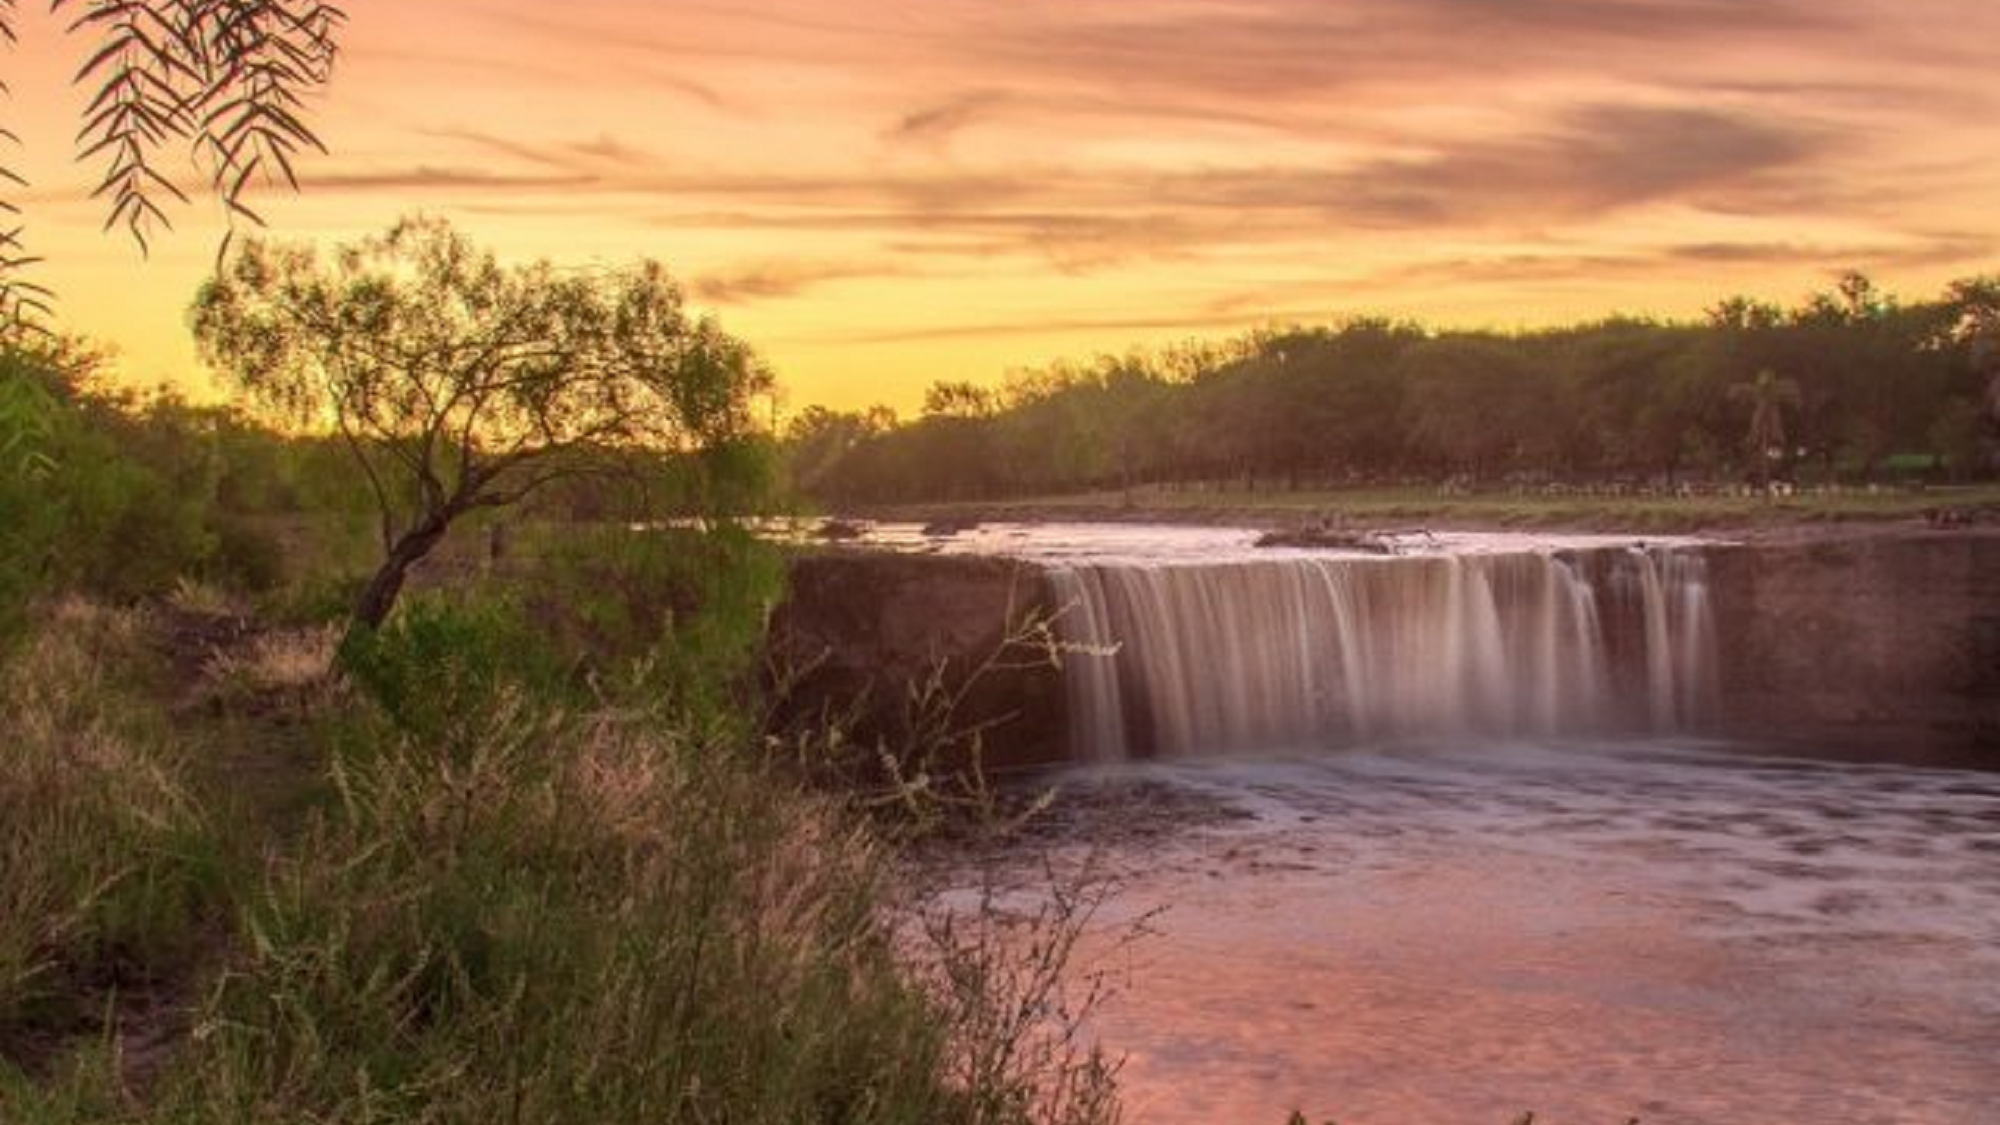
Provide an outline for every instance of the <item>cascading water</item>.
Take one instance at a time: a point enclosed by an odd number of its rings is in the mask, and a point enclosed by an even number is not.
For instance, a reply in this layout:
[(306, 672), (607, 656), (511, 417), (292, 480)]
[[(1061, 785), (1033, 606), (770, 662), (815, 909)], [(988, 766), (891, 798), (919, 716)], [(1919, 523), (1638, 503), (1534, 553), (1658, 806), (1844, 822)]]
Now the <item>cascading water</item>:
[(1084, 760), (1162, 757), (1422, 736), (1548, 736), (1640, 727), (1658, 731), (1680, 729), (1697, 720), (1713, 688), (1712, 634), (1704, 559), (1693, 549), (1635, 547), (1611, 550), (1368, 557), (1294, 556), (1203, 564), (1090, 563), (1058, 566), (1049, 573), (1061, 634), (1073, 650), (1065, 661), (1075, 753)]

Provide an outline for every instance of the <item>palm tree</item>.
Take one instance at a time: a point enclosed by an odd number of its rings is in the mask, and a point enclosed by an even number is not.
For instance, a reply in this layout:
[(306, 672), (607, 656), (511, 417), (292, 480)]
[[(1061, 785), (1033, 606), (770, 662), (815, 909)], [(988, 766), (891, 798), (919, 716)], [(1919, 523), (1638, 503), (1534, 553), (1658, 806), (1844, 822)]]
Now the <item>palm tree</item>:
[(1799, 385), (1793, 380), (1781, 377), (1769, 369), (1762, 369), (1751, 382), (1734, 384), (1727, 390), (1730, 401), (1749, 403), (1750, 415), (1746, 444), (1751, 452), (1758, 482), (1761, 486), (1768, 483), (1771, 463), (1783, 458), (1787, 439), (1783, 413), (1785, 406), (1798, 407), (1802, 401)]

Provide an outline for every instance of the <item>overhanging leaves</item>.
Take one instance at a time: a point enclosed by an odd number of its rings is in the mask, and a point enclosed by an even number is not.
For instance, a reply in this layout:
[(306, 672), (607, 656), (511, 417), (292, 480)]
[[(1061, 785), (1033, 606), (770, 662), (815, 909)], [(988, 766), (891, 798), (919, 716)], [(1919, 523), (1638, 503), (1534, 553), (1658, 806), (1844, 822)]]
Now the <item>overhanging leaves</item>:
[[(105, 228), (125, 230), (145, 253), (160, 230), (171, 228), (171, 209), (189, 198), (169, 165), (168, 154), (184, 149), (205, 186), (224, 204), (233, 232), (239, 222), (261, 227), (262, 219), (248, 201), (257, 188), (271, 186), (297, 188), (295, 157), (303, 150), (324, 148), (308, 122), (306, 96), (331, 80), (346, 15), (340, 7), (320, 0), (50, 0), (50, 12), (69, 17), (67, 30), (87, 41), (74, 81), (90, 94), (77, 133), (78, 160), (99, 163), (104, 170), (93, 194), (105, 203)], [(21, 277), (29, 262), (17, 223), (0, 236), (0, 317), (16, 325), (47, 314), (50, 294)], [(0, 161), (0, 208), (9, 220), (19, 212), (10, 194), (26, 184), (4, 161)], [(0, 42), (12, 45), (17, 37), (17, 0), (0, 0)], [(0, 128), (0, 140), (17, 145), (14, 135)]]

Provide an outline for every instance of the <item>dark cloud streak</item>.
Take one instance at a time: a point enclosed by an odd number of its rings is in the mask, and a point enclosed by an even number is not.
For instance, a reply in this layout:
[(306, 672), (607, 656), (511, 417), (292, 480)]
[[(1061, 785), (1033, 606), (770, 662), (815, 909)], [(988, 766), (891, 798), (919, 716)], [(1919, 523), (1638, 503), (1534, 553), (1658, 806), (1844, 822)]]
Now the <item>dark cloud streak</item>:
[(717, 305), (740, 305), (759, 301), (794, 298), (825, 284), (846, 280), (897, 276), (906, 272), (889, 265), (852, 262), (763, 262), (698, 277), (689, 283), (689, 291), (700, 300)]

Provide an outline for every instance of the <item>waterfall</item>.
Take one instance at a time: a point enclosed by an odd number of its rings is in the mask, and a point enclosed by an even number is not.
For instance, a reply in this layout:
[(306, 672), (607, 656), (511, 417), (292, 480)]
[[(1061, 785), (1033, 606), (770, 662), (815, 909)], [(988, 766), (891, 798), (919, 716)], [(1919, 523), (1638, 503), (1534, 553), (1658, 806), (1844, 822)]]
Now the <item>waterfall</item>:
[(1416, 736), (1500, 737), (1545, 736), (1631, 729), (1674, 730), (1697, 721), (1713, 689), (1713, 633), (1704, 560), (1696, 550), (1635, 547), (1617, 550), (1371, 557), (1291, 556), (1193, 564), (1096, 563), (1058, 566), (1049, 573), (1060, 635), (1071, 649), (1064, 660), (1075, 755), (1091, 761), (1327, 745)]

